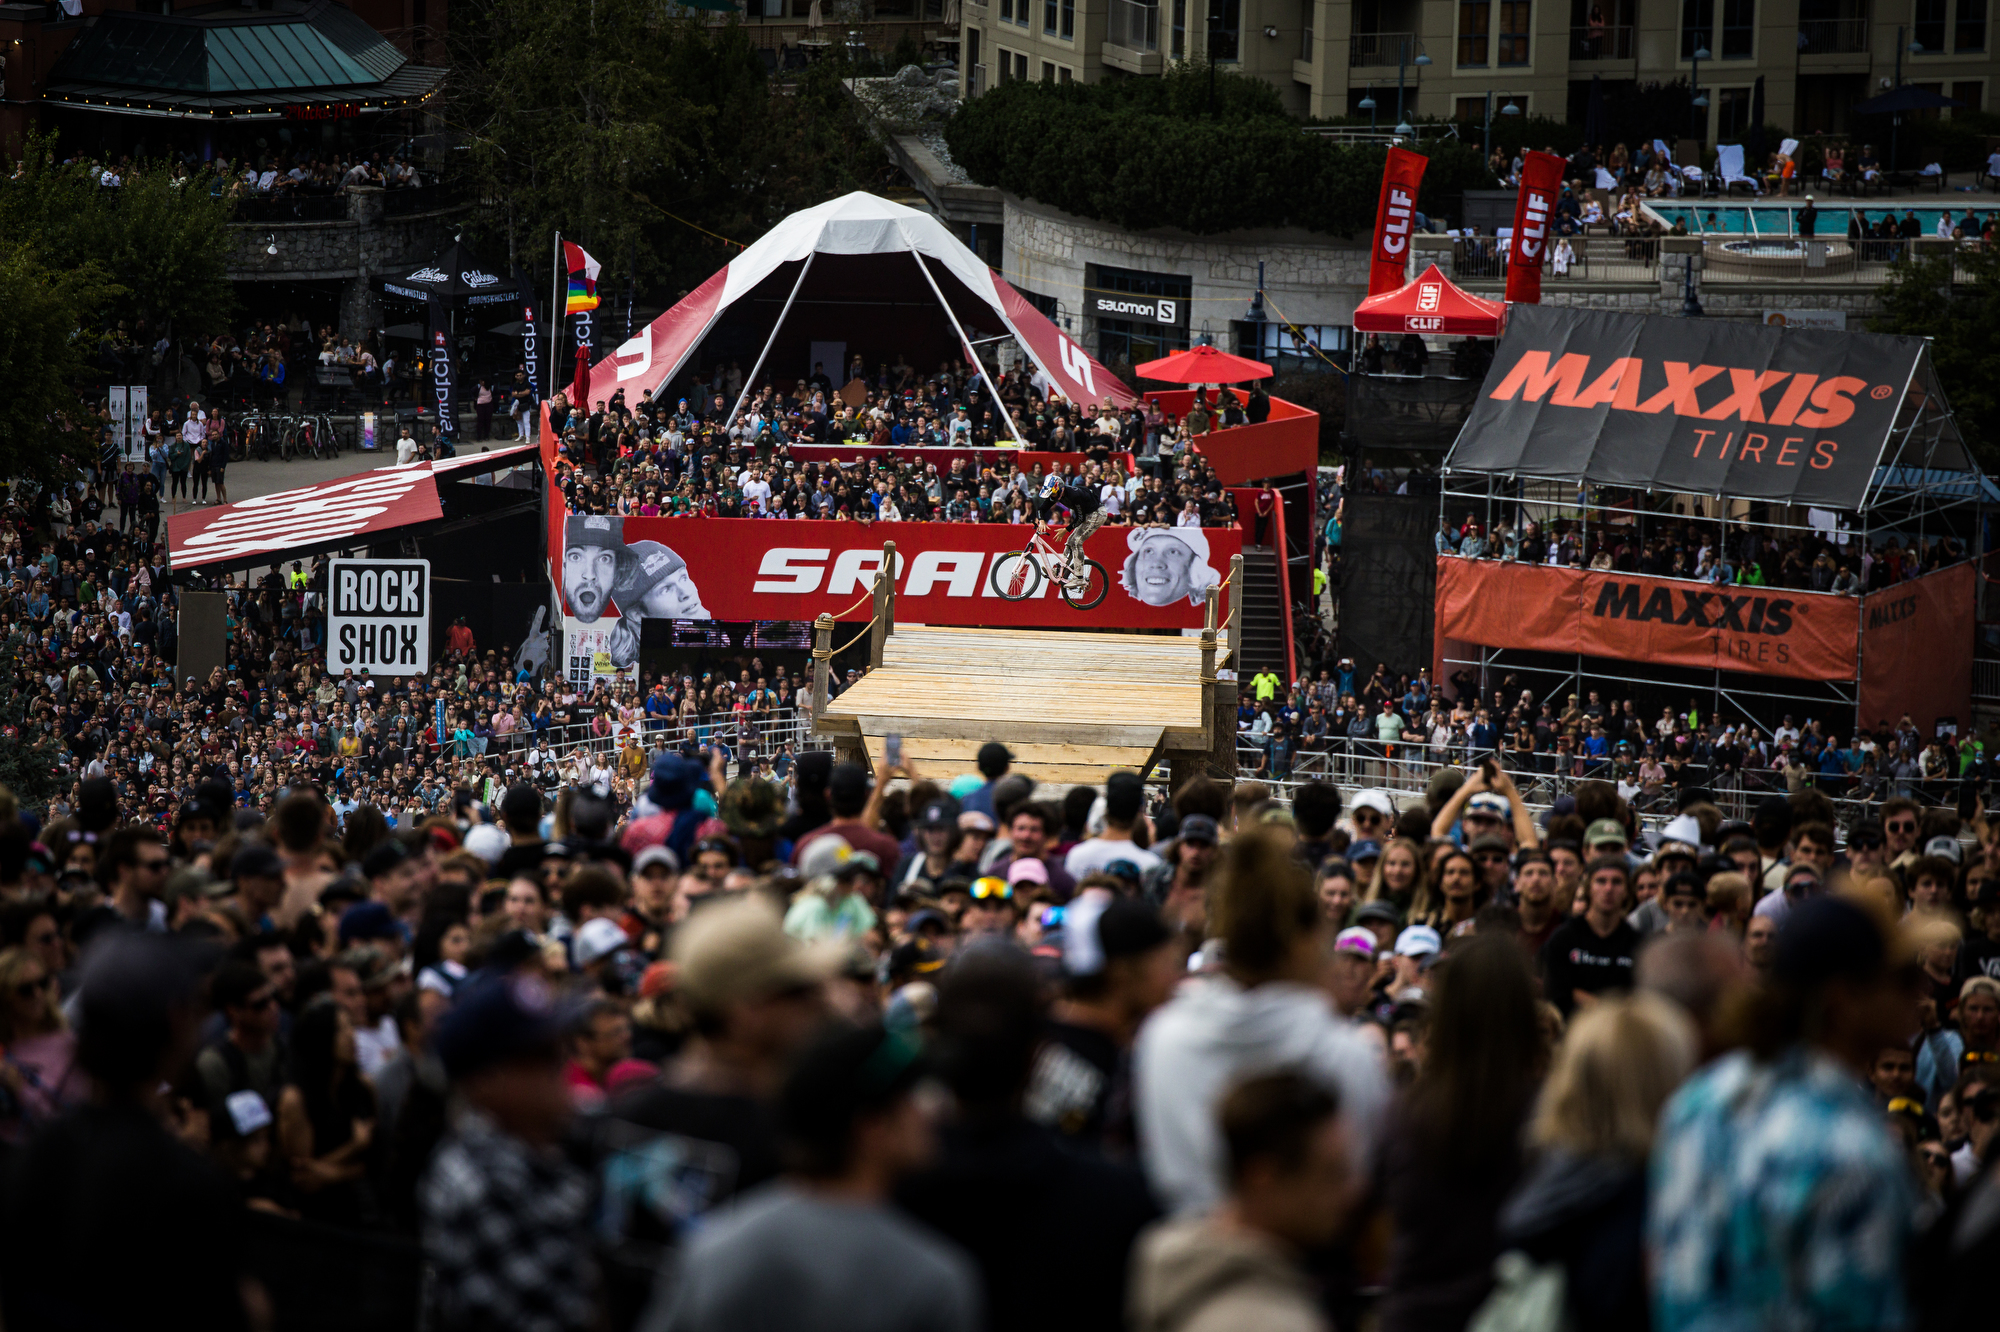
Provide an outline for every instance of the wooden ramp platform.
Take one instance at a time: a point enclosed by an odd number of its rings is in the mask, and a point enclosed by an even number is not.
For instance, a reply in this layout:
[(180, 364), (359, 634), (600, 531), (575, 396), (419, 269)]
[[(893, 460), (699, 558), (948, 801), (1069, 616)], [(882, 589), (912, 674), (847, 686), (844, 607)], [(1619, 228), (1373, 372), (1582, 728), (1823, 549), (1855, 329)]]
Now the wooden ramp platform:
[(1016, 754), (1016, 769), (1048, 785), (1099, 784), (1116, 768), (1147, 772), (1173, 752), (1206, 752), (1210, 741), (1204, 702), (1201, 640), (1191, 637), (899, 626), (883, 638), (881, 664), (820, 710), (817, 729), (865, 755), (870, 767), (880, 770), (888, 734), (902, 735), (905, 754), (923, 771), (970, 771), (980, 745), (997, 739)]

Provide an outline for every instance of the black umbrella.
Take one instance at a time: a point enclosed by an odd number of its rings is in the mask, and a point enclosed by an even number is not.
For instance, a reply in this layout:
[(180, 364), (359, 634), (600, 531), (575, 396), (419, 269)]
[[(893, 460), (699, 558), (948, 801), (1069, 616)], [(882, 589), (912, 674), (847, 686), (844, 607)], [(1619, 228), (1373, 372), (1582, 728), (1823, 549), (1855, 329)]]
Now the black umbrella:
[(1849, 109), (1853, 114), (1868, 115), (1898, 113), (1918, 110), (1962, 107), (1964, 103), (1929, 90), (1906, 84), (1880, 96), (1854, 104)]
[(1754, 175), (1760, 173), (1765, 163), (1766, 155), (1766, 143), (1764, 133), (1765, 107), (1765, 77), (1759, 74), (1754, 83), (1751, 102), (1751, 122), (1747, 148), (1748, 156), (1747, 169)]
[(514, 280), (484, 269), (466, 245), (455, 241), (431, 261), (382, 275), (380, 280), (385, 292), (408, 299), (425, 300), (434, 295), (449, 304), (483, 304), (500, 300), (515, 301), (520, 294)]

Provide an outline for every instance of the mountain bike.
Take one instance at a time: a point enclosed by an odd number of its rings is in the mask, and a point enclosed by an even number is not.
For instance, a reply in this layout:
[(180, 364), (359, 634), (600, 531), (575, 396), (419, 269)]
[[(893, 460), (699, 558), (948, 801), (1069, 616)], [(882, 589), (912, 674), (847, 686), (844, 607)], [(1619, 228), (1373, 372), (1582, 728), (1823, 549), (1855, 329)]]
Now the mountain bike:
[(1085, 611), (1095, 608), (1108, 595), (1109, 579), (1105, 566), (1092, 559), (1083, 556), (1084, 586), (1081, 594), (1074, 594), (1069, 584), (1070, 566), (1066, 551), (1050, 543), (1042, 532), (1036, 531), (1026, 549), (1007, 552), (996, 557), (992, 566), (991, 583), (994, 593), (1006, 601), (1019, 601), (1040, 594), (1044, 578), (1054, 581), (1063, 600), (1076, 610)]

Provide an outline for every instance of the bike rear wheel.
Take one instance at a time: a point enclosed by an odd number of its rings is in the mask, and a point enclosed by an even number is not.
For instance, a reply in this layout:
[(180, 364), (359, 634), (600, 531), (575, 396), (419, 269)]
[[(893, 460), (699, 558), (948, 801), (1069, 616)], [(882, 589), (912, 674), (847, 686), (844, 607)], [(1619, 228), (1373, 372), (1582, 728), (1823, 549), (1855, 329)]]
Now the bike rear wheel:
[(1076, 610), (1085, 611), (1093, 609), (1101, 603), (1108, 594), (1109, 583), (1108, 572), (1102, 564), (1092, 559), (1085, 558), (1082, 563), (1086, 572), (1083, 594), (1074, 596), (1067, 581), (1060, 588), (1063, 600)]
[(1039, 592), (1045, 575), (1040, 560), (1031, 550), (1017, 550), (1001, 554), (994, 559), (990, 576), (992, 589), (996, 595), (1007, 601), (1019, 601), (1035, 595)]

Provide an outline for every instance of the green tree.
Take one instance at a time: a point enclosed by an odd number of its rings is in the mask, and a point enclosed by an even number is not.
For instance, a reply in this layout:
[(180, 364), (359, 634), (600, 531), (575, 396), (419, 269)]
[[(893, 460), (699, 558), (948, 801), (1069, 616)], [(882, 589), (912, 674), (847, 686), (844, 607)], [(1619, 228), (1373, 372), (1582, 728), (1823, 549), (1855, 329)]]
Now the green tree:
[(465, 146), (465, 164), (482, 195), (498, 205), (486, 229), (533, 269), (549, 252), (556, 230), (582, 243), (606, 266), (601, 285), (614, 291), (630, 276), (671, 296), (700, 282), (784, 214), (880, 178), (885, 161), (837, 84), (838, 61), (802, 74), (791, 94), (775, 89), (749, 36), (735, 23), (712, 27), (690, 17), (671, 17), (653, 0), (490, 0), (479, 10), (455, 14), (448, 121)]
[[(1990, 251), (1968, 251), (1954, 255), (1932, 255), (1897, 262), (1881, 291), (1881, 312), (1869, 322), (1872, 331), (1930, 338), (1930, 354), (1958, 428), (1987, 472), (2000, 469), (2000, 440), (1993, 424), (2000, 409), (2000, 255)], [(1954, 279), (1954, 262), (1960, 271)]]
[(70, 478), (75, 465), (94, 457), (97, 446), (76, 387), (88, 377), (96, 340), (86, 332), (121, 291), (94, 261), (63, 269), (50, 263), (36, 246), (19, 240), (0, 240), (0, 364), (8, 369), (8, 391), (0, 396), (0, 475), (28, 476), (47, 483)]
[(32, 243), (43, 257), (70, 267), (86, 258), (111, 278), (116, 286), (104, 289), (107, 305), (88, 313), (103, 320), (145, 320), (152, 332), (206, 332), (226, 322), (236, 305), (226, 270), (232, 243), (228, 228), (232, 201), (179, 179), (166, 164), (141, 164), (126, 175), (118, 188), (103, 187), (89, 163), (59, 164), (54, 137), (29, 136), (14, 174), (0, 183), (0, 235)]
[[(952, 157), (973, 179), (1069, 212), (1134, 230), (1168, 225), (1200, 234), (1259, 227), (1295, 226), (1332, 235), (1353, 236), (1373, 225), (1386, 149), (1380, 145), (1345, 145), (1316, 133), (1284, 112), (1275, 90), (1261, 81), (1232, 73), (1216, 76), (1211, 99), (1208, 68), (1179, 67), (1162, 78), (1061, 85), (1024, 81), (1004, 84), (963, 105), (945, 126)], [(1464, 190), (1487, 182), (1484, 163), (1477, 146), (1446, 138), (1423, 147), (1430, 160), (1419, 201), (1425, 212), (1456, 214)]]

